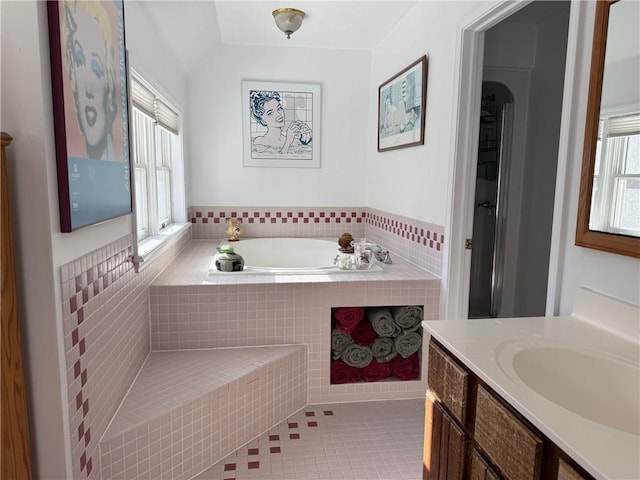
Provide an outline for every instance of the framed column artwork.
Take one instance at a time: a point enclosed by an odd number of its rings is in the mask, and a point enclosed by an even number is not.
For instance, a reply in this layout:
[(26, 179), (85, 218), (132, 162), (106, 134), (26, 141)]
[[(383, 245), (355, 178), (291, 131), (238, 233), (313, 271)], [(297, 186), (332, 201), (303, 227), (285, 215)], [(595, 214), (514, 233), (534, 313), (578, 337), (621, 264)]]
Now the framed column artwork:
[(56, 154), (61, 231), (66, 232), (131, 213), (132, 209), (130, 152), (129, 145), (129, 103), (123, 1), (48, 1), (48, 13)]

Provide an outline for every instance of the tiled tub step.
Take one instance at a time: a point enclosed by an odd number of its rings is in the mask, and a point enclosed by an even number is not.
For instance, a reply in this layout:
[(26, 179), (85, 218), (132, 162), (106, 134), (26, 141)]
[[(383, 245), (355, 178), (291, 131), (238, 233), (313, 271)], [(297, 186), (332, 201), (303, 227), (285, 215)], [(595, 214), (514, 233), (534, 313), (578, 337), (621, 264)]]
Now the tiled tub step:
[(307, 354), (305, 345), (221, 348), (202, 350), (170, 351), (151, 352), (142, 369), (100, 442), (101, 475), (103, 479), (129, 479), (152, 478), (189, 479), (286, 418), (307, 404)]

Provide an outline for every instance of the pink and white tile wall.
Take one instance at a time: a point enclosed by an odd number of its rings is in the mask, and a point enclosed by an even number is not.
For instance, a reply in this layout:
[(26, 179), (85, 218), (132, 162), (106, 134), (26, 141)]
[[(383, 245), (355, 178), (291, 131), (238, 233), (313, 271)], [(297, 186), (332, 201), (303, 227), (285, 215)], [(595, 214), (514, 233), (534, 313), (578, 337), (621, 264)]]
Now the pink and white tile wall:
[(348, 306), (424, 305), (424, 320), (438, 319), (440, 287), (438, 279), (428, 280), (335, 282), (313, 283), (284, 283), (233, 285), (151, 285), (150, 293), (152, 350), (164, 350), (287, 344), (306, 344), (308, 349), (309, 375), (309, 403), (318, 403), (408, 398), (416, 398), (423, 395), (425, 374), (423, 362), (421, 379), (414, 381), (381, 382), (338, 385), (330, 385), (331, 306)]
[(225, 237), (226, 218), (241, 218), (245, 237), (338, 237), (347, 230), (355, 237), (364, 236), (365, 226), (365, 212), (364, 208), (338, 207), (226, 207), (191, 206), (188, 214), (191, 222), (194, 239), (220, 239)]
[(410, 397), (423, 394), (423, 381), (404, 382), (402, 386), (392, 386), (388, 383), (373, 385), (329, 385), (329, 360), (330, 330), (326, 327), (331, 306), (425, 305), (425, 319), (437, 318), (440, 292), (438, 280), (411, 282), (394, 281), (299, 285), (197, 286), (151, 286), (153, 280), (192, 239), (224, 239), (225, 218), (242, 217), (246, 237), (296, 236), (309, 237), (338, 237), (347, 231), (356, 237), (367, 237), (436, 275), (441, 275), (444, 238), (442, 227), (374, 210), (357, 207), (280, 208), (246, 207), (190, 207), (191, 226), (160, 257), (136, 274), (127, 258), (132, 254), (133, 236), (128, 235), (60, 267), (73, 477), (77, 479), (100, 479), (98, 443), (128, 389), (151, 349), (180, 348), (296, 343), (309, 345), (309, 400), (314, 403), (332, 401)]
[(160, 352), (152, 352), (101, 442), (101, 467), (103, 479), (157, 479), (188, 480), (280, 422), (307, 405), (307, 353), (304, 345)]
[(191, 206), (188, 215), (192, 224), (193, 239), (217, 240), (225, 237), (226, 218), (242, 218), (244, 237), (333, 237), (338, 238), (342, 233), (349, 232), (355, 237), (367, 237), (395, 253), (438, 276), (442, 276), (442, 256), (444, 245), (444, 227), (377, 210), (360, 207), (245, 207)]
[(61, 280), (65, 356), (66, 364), (73, 475), (74, 479), (100, 479), (98, 442), (150, 350), (148, 292), (149, 283), (177, 254), (191, 240), (188, 228), (159, 259), (137, 274), (128, 258), (133, 252), (133, 235), (128, 235), (62, 266), (60, 270)]

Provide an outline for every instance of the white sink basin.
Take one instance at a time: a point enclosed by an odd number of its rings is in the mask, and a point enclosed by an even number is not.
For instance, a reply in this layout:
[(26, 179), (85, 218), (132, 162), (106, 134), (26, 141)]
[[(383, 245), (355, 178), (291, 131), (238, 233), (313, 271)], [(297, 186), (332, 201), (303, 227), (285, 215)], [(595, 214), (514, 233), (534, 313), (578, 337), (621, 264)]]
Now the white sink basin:
[(627, 360), (606, 355), (573, 349), (568, 347), (537, 346), (519, 350), (512, 355), (512, 366), (516, 376), (530, 388), (552, 402), (576, 414), (605, 426), (640, 436), (640, 369), (639, 365)]

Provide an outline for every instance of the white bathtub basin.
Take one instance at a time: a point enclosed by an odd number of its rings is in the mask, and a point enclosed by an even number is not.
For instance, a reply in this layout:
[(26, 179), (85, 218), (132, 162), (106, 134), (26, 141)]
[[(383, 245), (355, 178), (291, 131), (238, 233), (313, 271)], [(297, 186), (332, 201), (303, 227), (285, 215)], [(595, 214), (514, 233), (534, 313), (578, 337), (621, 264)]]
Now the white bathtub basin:
[(513, 355), (512, 366), (515, 373), (528, 387), (552, 402), (576, 414), (600, 424), (636, 435), (640, 435), (640, 367), (629, 360), (614, 357), (603, 353), (580, 350), (568, 347), (554, 346), (539, 346), (519, 350)]
[(236, 242), (230, 243), (236, 253), (243, 257), (245, 263), (243, 272), (223, 272), (217, 271), (213, 263), (207, 272), (211, 275), (224, 274), (272, 274), (276, 275), (297, 274), (320, 274), (350, 272), (367, 272), (382, 271), (380, 265), (372, 264), (370, 268), (365, 270), (339, 270), (333, 262), (339, 251), (337, 240), (329, 240), (310, 238), (256, 238), (254, 239), (242, 239)]

